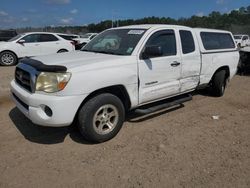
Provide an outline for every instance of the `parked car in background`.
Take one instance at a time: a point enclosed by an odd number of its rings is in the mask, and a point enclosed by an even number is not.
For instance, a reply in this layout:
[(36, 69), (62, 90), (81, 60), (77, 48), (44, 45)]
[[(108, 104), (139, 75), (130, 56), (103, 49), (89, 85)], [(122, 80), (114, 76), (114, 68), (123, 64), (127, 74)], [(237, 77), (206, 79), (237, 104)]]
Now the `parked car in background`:
[(14, 30), (0, 30), (0, 41), (7, 41), (16, 36), (17, 36), (17, 32)]
[[(21, 112), (27, 116), (33, 123), (44, 126), (58, 127), (70, 125), (75, 120), (83, 136), (87, 139), (94, 142), (104, 142), (114, 137), (122, 127), (127, 112), (134, 110), (141, 114), (151, 113), (192, 99), (191, 92), (199, 88), (210, 87), (213, 95), (219, 97), (223, 96), (226, 86), (236, 73), (239, 60), (239, 53), (231, 33), (227, 31), (208, 29), (194, 29), (182, 26), (166, 25), (136, 25), (106, 30), (97, 36), (80, 51), (73, 53), (68, 53), (60, 55), (41, 56), (22, 60), (16, 67), (15, 78), (11, 83), (12, 98)], [(167, 103), (161, 100), (168, 99)], [(113, 42), (111, 46), (106, 44)]]
[(76, 48), (76, 50), (79, 50), (80, 49), (88, 43), (95, 37), (99, 34), (97, 33), (88, 33), (86, 34), (79, 37), (81, 38), (76, 38), (75, 41), (77, 41)]
[(76, 47), (77, 46), (79, 42), (78, 42), (80, 38), (80, 35), (71, 34), (57, 33), (60, 37), (64, 38), (66, 40), (71, 41), (73, 42), (71, 43), (75, 45), (75, 49)]
[(250, 39), (248, 35), (234, 35), (234, 38), (236, 43), (238, 47), (242, 48), (243, 47), (250, 46)]
[(238, 66), (238, 74), (243, 75), (247, 73), (249, 74), (250, 72), (250, 46), (246, 46), (248, 47), (244, 47), (240, 49), (240, 60)]
[(64, 39), (57, 34), (53, 33), (43, 32), (31, 32), (33, 33), (28, 33), (20, 34), (6, 42), (1, 42), (0, 45), (0, 65), (8, 66), (15, 65), (18, 61), (19, 58), (35, 56), (46, 55), (56, 53), (58, 53), (74, 51), (75, 49), (74, 45), (69, 41)]

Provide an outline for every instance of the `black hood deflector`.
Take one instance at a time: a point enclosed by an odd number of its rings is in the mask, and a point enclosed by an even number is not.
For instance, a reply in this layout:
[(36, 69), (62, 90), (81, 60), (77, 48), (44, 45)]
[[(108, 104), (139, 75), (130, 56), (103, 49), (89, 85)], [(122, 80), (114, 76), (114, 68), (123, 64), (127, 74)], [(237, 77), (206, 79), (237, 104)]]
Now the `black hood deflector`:
[(19, 63), (25, 64), (31, 66), (37, 70), (37, 71), (42, 72), (66, 72), (67, 70), (68, 69), (64, 66), (56, 65), (48, 65), (44, 64), (41, 62), (37, 60), (29, 58), (24, 58), (19, 61)]

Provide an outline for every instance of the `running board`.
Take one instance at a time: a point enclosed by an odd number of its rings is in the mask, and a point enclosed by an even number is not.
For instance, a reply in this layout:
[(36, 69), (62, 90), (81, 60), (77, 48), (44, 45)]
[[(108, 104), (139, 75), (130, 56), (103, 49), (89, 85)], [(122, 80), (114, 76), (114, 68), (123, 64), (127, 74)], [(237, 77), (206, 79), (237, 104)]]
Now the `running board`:
[(190, 94), (185, 94), (187, 95), (183, 95), (176, 97), (172, 98), (155, 103), (143, 106), (135, 110), (135, 113), (142, 114), (149, 114), (160, 110), (174, 106), (192, 100), (192, 95)]

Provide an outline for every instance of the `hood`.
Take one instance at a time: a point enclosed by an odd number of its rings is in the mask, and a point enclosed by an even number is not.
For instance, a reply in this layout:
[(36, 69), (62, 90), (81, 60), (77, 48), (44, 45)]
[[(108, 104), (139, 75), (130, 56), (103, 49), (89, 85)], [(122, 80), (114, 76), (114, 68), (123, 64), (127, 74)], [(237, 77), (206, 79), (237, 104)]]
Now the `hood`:
[(125, 58), (129, 58), (126, 56), (122, 56), (105, 54), (88, 52), (78, 51), (74, 52), (60, 53), (56, 54), (43, 56), (33, 57), (32, 59), (38, 60), (47, 65), (59, 65), (67, 67), (68, 70), (75, 70), (73, 69), (79, 70), (79, 68), (84, 67), (100, 67), (100, 63), (102, 67), (105, 66), (112, 66), (110, 65), (114, 63), (117, 64), (117, 61), (121, 61)]

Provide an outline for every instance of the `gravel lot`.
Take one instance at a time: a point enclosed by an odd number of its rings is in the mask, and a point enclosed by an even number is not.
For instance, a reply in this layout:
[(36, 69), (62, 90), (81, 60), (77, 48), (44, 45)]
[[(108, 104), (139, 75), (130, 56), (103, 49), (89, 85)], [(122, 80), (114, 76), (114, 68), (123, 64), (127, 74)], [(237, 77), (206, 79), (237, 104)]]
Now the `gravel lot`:
[[(74, 126), (67, 128), (45, 128), (34, 125), (20, 113), (10, 99), (8, 89), (9, 83), (13, 76), (14, 67), (0, 67), (0, 175), (0, 187), (124, 187), (243, 187), (250, 187), (250, 76), (236, 76), (229, 85), (223, 98), (215, 98), (197, 93), (193, 100), (177, 108), (161, 111), (145, 117), (130, 119), (126, 122), (120, 133), (112, 140), (103, 144), (93, 145), (84, 141)], [(211, 116), (219, 116), (219, 120), (214, 120)]]

